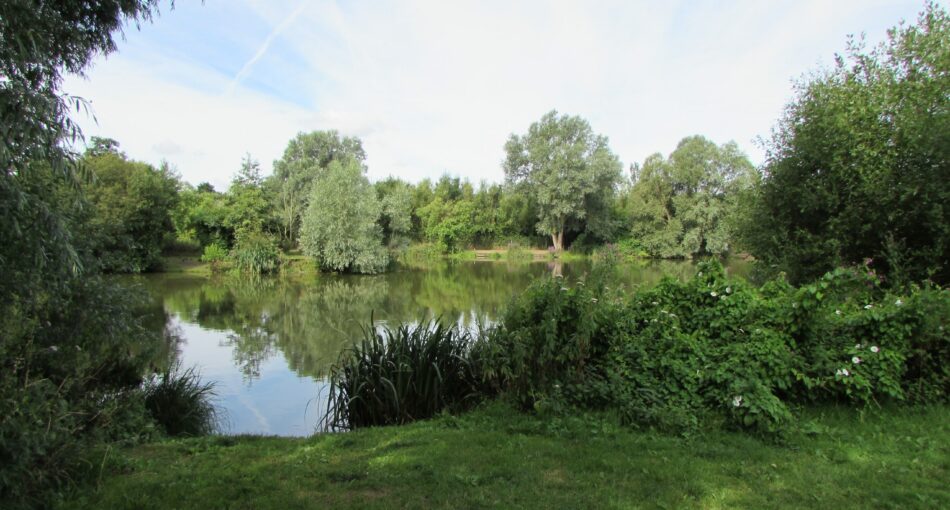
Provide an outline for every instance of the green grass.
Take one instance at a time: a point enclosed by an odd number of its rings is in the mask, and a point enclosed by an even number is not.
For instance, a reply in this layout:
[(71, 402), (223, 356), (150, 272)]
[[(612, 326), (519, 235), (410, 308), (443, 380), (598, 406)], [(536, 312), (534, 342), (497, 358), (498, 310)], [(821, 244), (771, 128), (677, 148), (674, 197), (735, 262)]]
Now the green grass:
[(850, 409), (826, 408), (806, 412), (803, 429), (779, 445), (740, 433), (712, 432), (688, 438), (624, 430), (605, 417), (542, 419), (519, 414), (496, 402), (459, 418), (446, 416), (405, 426), (378, 428), (300, 439), (248, 437), (213, 437), (168, 441), (109, 453), (99, 486), (84, 489), (61, 507), (75, 508), (557, 508), (950, 508), (950, 407), (921, 409), (905, 408), (861, 414)]

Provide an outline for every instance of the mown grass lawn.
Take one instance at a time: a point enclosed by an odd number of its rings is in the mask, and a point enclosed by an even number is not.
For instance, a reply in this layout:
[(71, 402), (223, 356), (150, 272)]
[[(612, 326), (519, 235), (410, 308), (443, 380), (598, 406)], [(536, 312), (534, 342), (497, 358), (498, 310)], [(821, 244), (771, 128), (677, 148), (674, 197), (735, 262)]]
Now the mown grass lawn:
[(706, 432), (689, 438), (623, 429), (606, 417), (590, 416), (568, 419), (543, 419), (519, 414), (497, 402), (458, 418), (449, 416), (401, 427), (377, 428), (303, 439), (251, 437), (215, 437), (167, 441), (109, 453), (99, 483), (77, 492), (62, 508), (227, 508), (242, 509), (347, 508), (843, 508), (950, 508), (950, 408), (945, 406), (922, 409), (897, 408), (863, 413), (843, 408), (814, 409), (805, 413), (802, 429), (781, 442), (765, 441), (738, 432)]

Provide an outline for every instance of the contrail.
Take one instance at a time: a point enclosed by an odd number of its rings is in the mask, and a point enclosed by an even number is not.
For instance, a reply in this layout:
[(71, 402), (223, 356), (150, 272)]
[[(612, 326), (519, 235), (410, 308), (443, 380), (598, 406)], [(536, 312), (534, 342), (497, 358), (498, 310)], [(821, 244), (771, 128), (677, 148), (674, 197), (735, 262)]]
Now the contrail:
[(225, 90), (225, 94), (230, 94), (239, 83), (250, 74), (252, 67), (265, 55), (273, 41), (295, 20), (308, 4), (308, 0), (303, 0), (292, 13), (288, 16), (271, 31), (253, 56), (247, 61), (236, 75), (231, 80)]

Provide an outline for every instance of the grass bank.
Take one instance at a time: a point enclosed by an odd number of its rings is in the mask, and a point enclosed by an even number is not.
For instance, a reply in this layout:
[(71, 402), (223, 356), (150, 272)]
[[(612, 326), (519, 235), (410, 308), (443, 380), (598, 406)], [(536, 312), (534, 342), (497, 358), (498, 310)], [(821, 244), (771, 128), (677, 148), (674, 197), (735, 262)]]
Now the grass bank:
[(839, 508), (950, 508), (950, 408), (943, 406), (872, 411), (863, 414), (848, 408), (823, 408), (806, 411), (802, 429), (780, 444), (759, 440), (745, 433), (710, 432), (688, 438), (633, 431), (618, 426), (611, 417), (541, 418), (519, 414), (497, 402), (460, 417), (446, 416), (405, 426), (367, 429), (306, 439), (247, 437), (212, 437), (167, 441), (108, 453), (98, 487), (88, 487), (63, 504), (60, 508), (276, 508)]

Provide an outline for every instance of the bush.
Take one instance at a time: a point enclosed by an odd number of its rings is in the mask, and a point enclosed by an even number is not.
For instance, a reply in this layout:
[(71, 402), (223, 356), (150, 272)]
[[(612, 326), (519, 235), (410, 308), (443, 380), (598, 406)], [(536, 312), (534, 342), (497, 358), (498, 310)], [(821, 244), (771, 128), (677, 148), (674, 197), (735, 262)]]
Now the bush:
[(488, 331), (478, 350), (483, 376), (494, 387), (505, 390), (525, 409), (534, 408), (558, 389), (566, 387), (565, 391), (578, 391), (590, 374), (590, 369), (598, 367), (610, 341), (617, 310), (607, 302), (597, 303), (604, 298), (604, 285), (580, 283), (571, 289), (562, 277), (548, 280), (543, 280), (531, 286), (506, 309), (497, 327)]
[(144, 386), (144, 404), (150, 415), (161, 427), (168, 436), (197, 436), (211, 434), (218, 430), (220, 423), (220, 415), (213, 402), (216, 395), (213, 382), (202, 382), (200, 376), (194, 368), (182, 369), (179, 363), (175, 362), (163, 372), (149, 379)]
[(441, 260), (446, 250), (444, 246), (436, 243), (424, 243), (420, 244), (413, 244), (400, 251), (398, 255), (398, 259), (400, 263), (410, 266), (426, 266), (430, 264), (434, 261)]
[(934, 403), (948, 402), (950, 343), (945, 326), (950, 317), (950, 291), (929, 287), (913, 288), (900, 297), (881, 288), (879, 278), (865, 267), (835, 270), (813, 284), (798, 288), (776, 279), (757, 289), (744, 281), (727, 278), (719, 262), (708, 262), (686, 283), (668, 277), (651, 290), (624, 297), (607, 288), (604, 277), (592, 277), (569, 288), (560, 278), (537, 282), (511, 304), (498, 325), (486, 334), (476, 352), (481, 374), (493, 388), (505, 392), (527, 409), (558, 407), (551, 399), (563, 399), (572, 406), (616, 409), (627, 423), (683, 432), (707, 424), (719, 424), (766, 434), (780, 434), (794, 422), (792, 406), (812, 402), (842, 402), (858, 406), (875, 405), (883, 400)]
[(149, 422), (136, 389), (163, 340), (144, 326), (145, 296), (100, 278), (86, 277), (61, 283), (57, 294), (45, 297), (43, 301), (31, 303), (23, 301), (3, 304), (4, 314), (0, 315), (0, 417), (0, 500), (15, 508), (43, 507), (50, 496), (77, 480), (93, 444), (104, 441), (137, 440), (150, 434)]
[(416, 325), (387, 326), (377, 329), (372, 323), (364, 329), (364, 336), (360, 343), (343, 353), (339, 361), (330, 369), (330, 386), (329, 411), (323, 420), (326, 429), (341, 429), (380, 425), (400, 424), (430, 417), (443, 410), (464, 408), (478, 400), (479, 395), (475, 365), (468, 359), (472, 342), (470, 334), (457, 328), (424, 321)]
[(237, 269), (243, 272), (266, 274), (274, 273), (279, 270), (281, 263), (281, 256), (279, 247), (276, 239), (264, 233), (255, 231), (237, 233), (235, 245), (231, 252), (231, 257)]
[(213, 243), (204, 247), (203, 253), (200, 260), (210, 264), (212, 271), (216, 271), (220, 269), (220, 265), (228, 259), (228, 250), (219, 243)]

